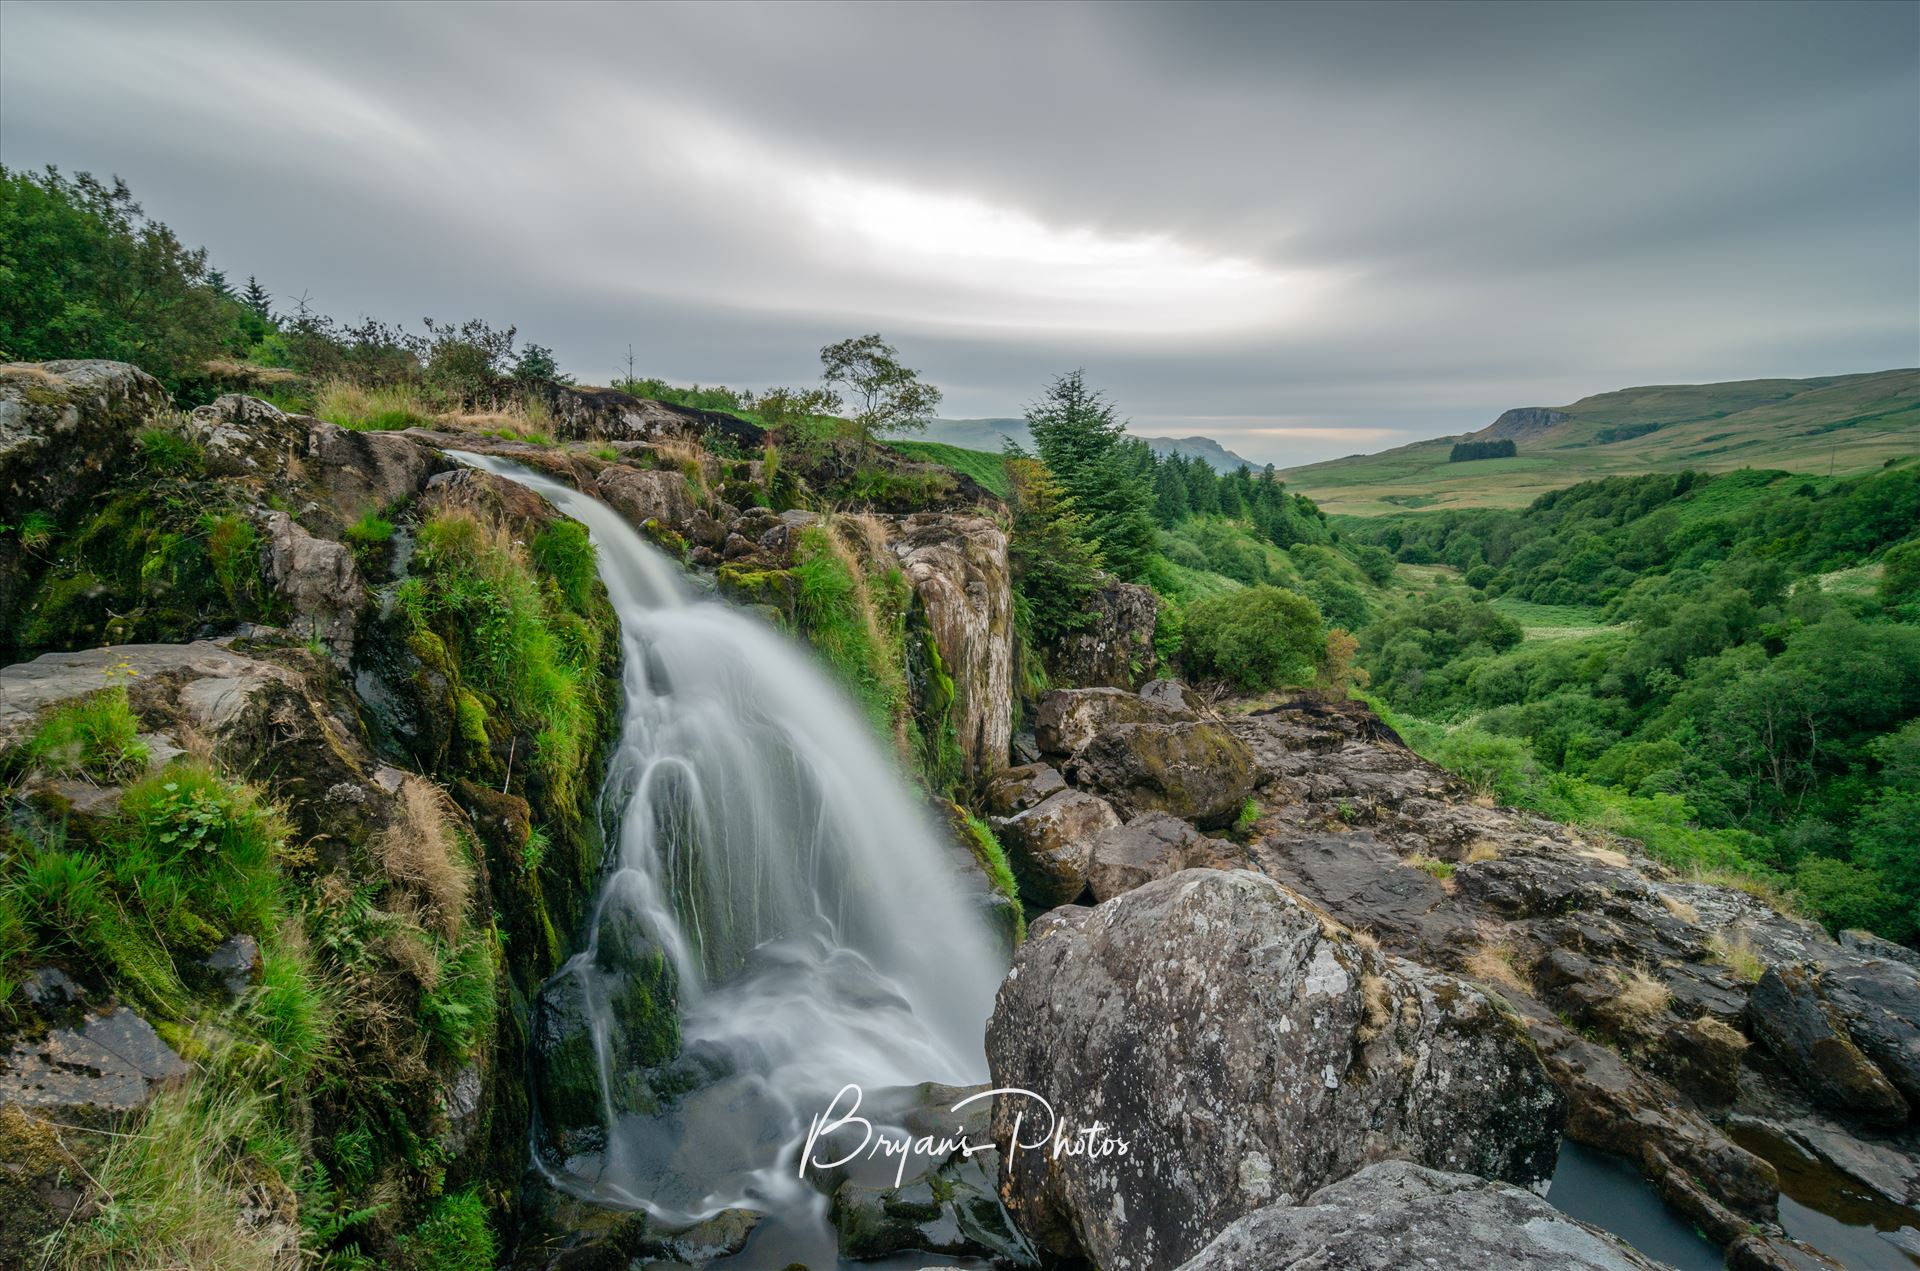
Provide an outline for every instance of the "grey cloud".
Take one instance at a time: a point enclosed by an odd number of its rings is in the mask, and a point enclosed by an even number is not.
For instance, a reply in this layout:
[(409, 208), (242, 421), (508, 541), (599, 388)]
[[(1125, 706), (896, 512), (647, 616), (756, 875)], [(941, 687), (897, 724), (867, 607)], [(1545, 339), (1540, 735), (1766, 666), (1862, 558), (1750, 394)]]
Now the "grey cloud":
[[(1254, 457), (1291, 463), (1380, 444), (1242, 431), (1263, 427), (1388, 429), (1408, 438), (1474, 427), (1509, 405), (1556, 403), (1625, 384), (1875, 369), (1920, 362), (1920, 9), (1900, 4), (1143, 6), (54, 6), (0, 6), (0, 161), (121, 173), (150, 208), (230, 270), (344, 315), (469, 315), (514, 321), (585, 377), (606, 378), (632, 342), (642, 366), (672, 377), (757, 385), (808, 379), (822, 341), (878, 325), (946, 390), (951, 414), (1014, 414), (1052, 372), (1081, 364), (1152, 432), (1191, 420)], [(1061, 235), (1168, 236), (1194, 252), (1330, 279), (1303, 314), (1221, 330), (1118, 331), (1055, 321), (1053, 308), (892, 261), (882, 249), (852, 263), (828, 248), (793, 187), (809, 173), (980, 201)]]

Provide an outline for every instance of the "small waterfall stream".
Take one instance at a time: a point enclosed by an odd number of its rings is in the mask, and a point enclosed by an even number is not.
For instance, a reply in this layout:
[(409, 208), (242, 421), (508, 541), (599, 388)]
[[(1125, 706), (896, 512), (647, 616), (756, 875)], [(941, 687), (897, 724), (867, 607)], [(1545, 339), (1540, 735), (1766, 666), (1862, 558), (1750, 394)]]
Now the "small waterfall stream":
[[(588, 944), (558, 975), (573, 976), (593, 1022), (605, 1146), (543, 1167), (556, 1185), (585, 1197), (646, 1210), (667, 1222), (689, 1221), (737, 1205), (768, 1213), (750, 1253), (829, 1266), (836, 1260), (822, 1192), (796, 1177), (797, 1154), (810, 1122), (847, 1082), (874, 1092), (929, 1081), (960, 1085), (986, 1080), (983, 1031), (1005, 963), (961, 890), (922, 809), (864, 721), (804, 649), (750, 614), (697, 598), (679, 569), (608, 506), (563, 484), (491, 456), (458, 455), (464, 462), (532, 488), (589, 529), (622, 633), (624, 697), (619, 738), (608, 768), (601, 813), (616, 851), (595, 903)], [(613, 1038), (620, 1028), (625, 951), (652, 946), (671, 963), (680, 1003), (683, 1059), (697, 1061), (701, 1081), (658, 1106), (629, 1098)]]

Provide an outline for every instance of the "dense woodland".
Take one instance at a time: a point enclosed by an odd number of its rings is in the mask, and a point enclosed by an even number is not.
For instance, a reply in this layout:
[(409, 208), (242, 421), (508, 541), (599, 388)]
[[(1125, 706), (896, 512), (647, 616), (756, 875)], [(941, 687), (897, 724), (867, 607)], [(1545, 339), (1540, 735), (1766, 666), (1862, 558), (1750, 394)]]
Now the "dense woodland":
[[(1639, 836), (1670, 863), (1733, 873), (1836, 926), (1864, 926), (1911, 942), (1920, 926), (1920, 462), (1896, 462), (1874, 475), (1836, 481), (1751, 470), (1609, 479), (1551, 492), (1523, 510), (1436, 511), (1334, 521), (1267, 471), (1219, 474), (1197, 460), (1158, 458), (1126, 432), (1117, 407), (1075, 370), (1049, 384), (1028, 411), (1035, 452), (988, 456), (931, 446), (1007, 500), (1022, 646), (1040, 651), (1089, 622), (1089, 601), (1111, 575), (1150, 587), (1159, 599), (1158, 653), (1192, 679), (1250, 693), (1299, 685), (1370, 691), (1418, 748), (1505, 801)], [(485, 321), (427, 322), (416, 332), (369, 319), (349, 325), (228, 278), (143, 212), (124, 185), (48, 173), (0, 172), (0, 353), (9, 358), (118, 357), (148, 368), (186, 405), (238, 380), (268, 399), (358, 428), (398, 428), (464, 411), (541, 439), (544, 385), (563, 382), (550, 350)], [(771, 430), (770, 459), (841, 473), (827, 492), (843, 505), (913, 498), (911, 481), (871, 461), (882, 441), (925, 421), (939, 397), (876, 335), (824, 348), (821, 386), (760, 392), (675, 386), (628, 371), (616, 385), (638, 394), (738, 415)], [(1023, 657), (1028, 695), (1045, 685), (1044, 658)], [(24, 520), (3, 529), (25, 541), (48, 531)]]

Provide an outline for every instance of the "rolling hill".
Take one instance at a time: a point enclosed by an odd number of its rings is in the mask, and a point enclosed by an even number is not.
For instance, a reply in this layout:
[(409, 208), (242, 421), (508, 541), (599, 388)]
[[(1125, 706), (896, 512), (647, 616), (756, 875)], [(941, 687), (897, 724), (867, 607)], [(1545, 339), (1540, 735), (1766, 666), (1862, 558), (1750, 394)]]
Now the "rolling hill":
[[(1835, 475), (1877, 468), (1889, 458), (1920, 453), (1920, 369), (1907, 368), (1858, 375), (1631, 388), (1590, 396), (1564, 407), (1511, 409), (1477, 433), (1419, 442), (1371, 455), (1358, 455), (1292, 468), (1279, 475), (1331, 513), (1366, 515), (1430, 507), (1506, 507), (1523, 505), (1548, 490), (1599, 477), (1685, 469), (1716, 471), (1752, 467)], [(1448, 462), (1456, 441), (1514, 440), (1514, 457)]]
[[(1004, 439), (1009, 437), (1030, 450), (1032, 443), (1024, 418), (985, 418), (981, 419), (934, 419), (923, 436), (926, 441), (965, 449), (998, 452)], [(1217, 472), (1227, 473), (1243, 465), (1257, 471), (1262, 466), (1232, 452), (1213, 439), (1200, 436), (1177, 438), (1141, 436), (1142, 440), (1159, 456), (1174, 454), (1203, 460)]]

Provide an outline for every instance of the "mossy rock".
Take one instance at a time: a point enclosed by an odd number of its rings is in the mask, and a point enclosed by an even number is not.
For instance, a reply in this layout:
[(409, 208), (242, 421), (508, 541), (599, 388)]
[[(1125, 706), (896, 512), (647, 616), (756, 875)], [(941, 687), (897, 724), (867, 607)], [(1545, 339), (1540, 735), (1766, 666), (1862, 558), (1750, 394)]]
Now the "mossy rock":
[(733, 563), (720, 565), (716, 575), (716, 583), (722, 595), (736, 603), (768, 607), (779, 615), (785, 624), (791, 625), (795, 614), (796, 584), (791, 571), (779, 569), (765, 569)]

